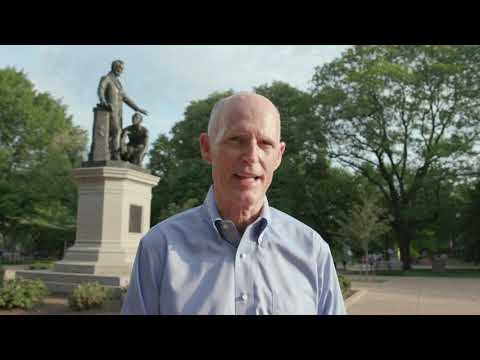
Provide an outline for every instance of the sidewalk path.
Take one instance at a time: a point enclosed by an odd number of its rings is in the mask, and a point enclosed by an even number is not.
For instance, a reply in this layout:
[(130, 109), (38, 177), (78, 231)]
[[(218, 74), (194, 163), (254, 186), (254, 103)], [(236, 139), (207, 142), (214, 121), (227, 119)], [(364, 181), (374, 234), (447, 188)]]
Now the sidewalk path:
[(480, 316), (480, 278), (453, 278), (409, 277), (385, 277), (377, 276), (375, 282), (359, 281), (359, 276), (348, 276), (352, 281), (352, 289), (361, 290), (362, 294), (358, 299), (347, 305), (347, 310), (350, 315), (470, 315), (475, 314)]

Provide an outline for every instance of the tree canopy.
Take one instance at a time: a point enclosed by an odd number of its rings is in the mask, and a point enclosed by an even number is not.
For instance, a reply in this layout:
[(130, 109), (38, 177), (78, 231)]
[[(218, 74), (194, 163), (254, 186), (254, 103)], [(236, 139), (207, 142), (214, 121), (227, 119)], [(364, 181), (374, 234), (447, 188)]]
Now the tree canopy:
[(388, 46), (356, 46), (348, 50), (339, 58), (321, 67), (317, 67), (313, 79), (312, 93), (317, 105), (316, 110), (320, 120), (319, 131), (327, 131), (329, 156), (339, 163), (353, 169), (374, 184), (383, 195), (393, 217), (392, 226), (398, 238), (405, 269), (410, 268), (409, 247), (421, 219), (412, 215), (419, 191), (439, 181), (471, 173), (474, 165), (472, 161), (479, 135), (480, 63), (480, 46), (424, 46), (394, 45)]
[(76, 203), (76, 190), (70, 178), (71, 169), (81, 161), (81, 154), (86, 144), (86, 132), (72, 123), (72, 117), (67, 115), (67, 108), (59, 100), (55, 100), (49, 93), (37, 91), (24, 73), (13, 68), (0, 69), (0, 231), (8, 248), (14, 246), (23, 238), (31, 242), (48, 232), (50, 236), (52, 231), (73, 232), (75, 225)]

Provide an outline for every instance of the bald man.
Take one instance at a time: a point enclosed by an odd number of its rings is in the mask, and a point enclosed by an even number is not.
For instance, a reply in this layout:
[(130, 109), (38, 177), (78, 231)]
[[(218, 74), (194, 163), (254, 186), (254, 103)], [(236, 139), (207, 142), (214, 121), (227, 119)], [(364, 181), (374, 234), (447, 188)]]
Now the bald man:
[(345, 314), (345, 307), (329, 246), (314, 230), (290, 216), (269, 206), (266, 195), (275, 171), (280, 165), (286, 145), (281, 141), (280, 116), (275, 106), (266, 98), (257, 94), (241, 92), (219, 101), (212, 110), (207, 132), (200, 135), (201, 156), (211, 165), (213, 182), (203, 205), (178, 214), (158, 224), (141, 240), (136, 257), (126, 298), (122, 310), (122, 314), (230, 314), (234, 315), (287, 314)]

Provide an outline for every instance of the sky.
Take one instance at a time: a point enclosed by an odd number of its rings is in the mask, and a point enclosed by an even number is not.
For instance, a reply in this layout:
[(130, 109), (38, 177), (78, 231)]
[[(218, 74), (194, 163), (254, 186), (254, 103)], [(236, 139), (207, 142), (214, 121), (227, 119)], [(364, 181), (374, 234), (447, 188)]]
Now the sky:
[[(213, 92), (230, 90), (239, 91), (251, 90), (257, 86), (281, 80), (303, 90), (308, 90), (315, 67), (330, 61), (339, 56), (350, 46), (344, 45), (139, 45), (78, 45), (60, 46), (40, 45), (30, 46), (22, 45), (10, 46), (0, 45), (0, 68), (12, 66), (25, 72), (38, 91), (47, 91), (56, 99), (60, 99), (68, 108), (68, 113), (73, 116), (73, 123), (88, 131), (90, 141), (93, 122), (93, 107), (99, 102), (96, 93), (100, 77), (109, 72), (112, 60), (119, 59), (125, 61), (125, 69), (120, 79), (128, 96), (141, 108), (146, 109), (150, 114), (144, 118), (143, 125), (148, 128), (152, 142), (162, 133), (167, 134), (175, 123), (182, 120), (184, 111), (191, 101), (204, 99)], [(124, 104), (124, 127), (130, 124), (133, 111)]]

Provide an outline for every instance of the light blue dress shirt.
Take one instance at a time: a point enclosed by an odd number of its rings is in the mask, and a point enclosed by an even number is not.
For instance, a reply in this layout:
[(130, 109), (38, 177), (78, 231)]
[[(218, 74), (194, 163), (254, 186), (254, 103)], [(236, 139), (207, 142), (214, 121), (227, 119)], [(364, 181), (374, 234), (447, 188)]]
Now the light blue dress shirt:
[(142, 238), (137, 252), (125, 301), (122, 310), (122, 314), (223, 314), (227, 315), (282, 314), (346, 314), (345, 306), (329, 246), (314, 230), (288, 215), (269, 206), (266, 198), (259, 218), (247, 227), (244, 234), (240, 236), (233, 222), (220, 217), (216, 204), (212, 185), (203, 205), (178, 214), (156, 225)]

